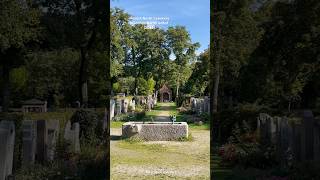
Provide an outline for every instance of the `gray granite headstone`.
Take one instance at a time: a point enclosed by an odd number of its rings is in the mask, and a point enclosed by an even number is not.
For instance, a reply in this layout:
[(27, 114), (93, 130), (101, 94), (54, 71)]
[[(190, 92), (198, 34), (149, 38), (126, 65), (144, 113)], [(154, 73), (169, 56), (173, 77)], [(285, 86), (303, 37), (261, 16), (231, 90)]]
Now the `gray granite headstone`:
[(78, 153), (80, 152), (80, 141), (79, 137), (80, 129), (80, 124), (78, 123), (74, 123), (72, 126), (70, 121), (68, 121), (66, 125), (64, 135), (64, 139), (68, 140), (71, 143), (69, 148), (71, 152)]
[(47, 159), (47, 136), (46, 121), (44, 120), (38, 120), (37, 123), (37, 137), (36, 156), (36, 160), (40, 163), (42, 163), (46, 161)]
[(135, 100), (131, 100), (130, 104), (132, 112), (133, 111), (135, 111)]
[(314, 122), (314, 118), (312, 112), (309, 110), (304, 110), (302, 113), (303, 120), (302, 125), (303, 127), (301, 143), (302, 143), (302, 160), (312, 160), (313, 158), (313, 146), (314, 140), (313, 136), (314, 136), (313, 132)]
[(124, 99), (123, 102), (123, 112), (126, 113), (128, 112), (129, 100), (128, 99)]
[(79, 137), (80, 133), (80, 124), (78, 123), (74, 123), (72, 127), (73, 131), (73, 136), (74, 140), (73, 138), (74, 146), (74, 151), (77, 153), (81, 152), (80, 151), (80, 141)]
[(122, 110), (121, 107), (122, 109), (122, 104), (121, 100), (116, 100), (116, 113), (117, 115), (121, 114)]
[(0, 124), (0, 178), (1, 180), (5, 180), (6, 178), (12, 174), (13, 162), (14, 145), (15, 139), (15, 126), (13, 122), (11, 121), (1, 121)]
[(37, 125), (36, 121), (32, 120), (24, 120), (22, 124), (23, 137), (22, 154), (22, 163), (25, 164), (23, 165), (34, 164), (35, 160), (36, 150), (36, 146), (37, 138), (36, 140), (37, 134)]
[(57, 140), (59, 135), (59, 128), (60, 130), (59, 124), (59, 120), (48, 120), (46, 121), (47, 135), (47, 159), (52, 161), (53, 160), (54, 160), (56, 145)]
[(315, 126), (314, 129), (314, 160), (316, 161), (320, 161), (320, 128), (319, 126)]
[(115, 112), (115, 103), (114, 99), (110, 99), (110, 120), (112, 120), (114, 116)]

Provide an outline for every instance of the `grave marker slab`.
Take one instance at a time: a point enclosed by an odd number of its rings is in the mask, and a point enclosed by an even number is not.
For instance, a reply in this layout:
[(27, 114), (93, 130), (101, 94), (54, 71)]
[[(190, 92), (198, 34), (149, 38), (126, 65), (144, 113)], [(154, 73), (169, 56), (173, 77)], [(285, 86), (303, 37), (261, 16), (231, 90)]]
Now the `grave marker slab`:
[(11, 121), (1, 121), (0, 124), (0, 178), (1, 180), (5, 180), (6, 178), (12, 174), (13, 162), (14, 145), (15, 139), (15, 126), (13, 122)]
[(30, 120), (24, 120), (22, 124), (23, 138), (22, 153), (23, 151), (22, 158), (22, 162), (24, 165), (33, 164), (34, 164), (35, 160), (36, 150), (36, 145), (37, 129), (36, 125), (37, 125), (36, 121)]

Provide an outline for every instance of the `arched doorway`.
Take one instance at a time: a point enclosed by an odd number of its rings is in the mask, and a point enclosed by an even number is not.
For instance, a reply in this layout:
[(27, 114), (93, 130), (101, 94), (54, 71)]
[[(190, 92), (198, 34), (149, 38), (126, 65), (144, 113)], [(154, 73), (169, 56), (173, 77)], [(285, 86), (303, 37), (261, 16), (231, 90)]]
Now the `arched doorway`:
[(169, 93), (165, 92), (163, 94), (163, 101), (165, 102), (169, 102), (170, 101), (170, 97)]

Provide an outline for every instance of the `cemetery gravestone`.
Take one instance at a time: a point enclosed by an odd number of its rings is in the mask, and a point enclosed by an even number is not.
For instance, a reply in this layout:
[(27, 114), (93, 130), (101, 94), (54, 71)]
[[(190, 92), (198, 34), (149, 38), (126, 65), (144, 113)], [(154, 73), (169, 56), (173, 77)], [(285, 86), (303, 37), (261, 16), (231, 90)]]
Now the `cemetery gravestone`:
[(131, 100), (130, 107), (131, 105), (131, 110), (134, 111), (135, 111), (135, 100)]
[(57, 120), (48, 120), (46, 121), (47, 141), (47, 159), (52, 161), (53, 159), (54, 161), (55, 150), (56, 144), (59, 134), (59, 121)]
[(124, 99), (123, 102), (123, 112), (126, 113), (128, 112), (129, 100), (128, 99)]
[(302, 136), (302, 142), (301, 140), (302, 146), (302, 160), (312, 160), (313, 158), (313, 145), (314, 141), (313, 134), (314, 120), (312, 112), (310, 110), (306, 110), (302, 112), (303, 121), (302, 123), (303, 127)]
[(7, 179), (12, 173), (13, 161), (14, 146), (15, 136), (15, 126), (13, 122), (11, 121), (1, 121), (0, 124), (0, 172), (0, 179), (3, 180)]
[(117, 115), (121, 114), (122, 110), (121, 111), (122, 105), (121, 100), (116, 100), (116, 113)]
[(22, 153), (23, 151), (22, 158), (22, 162), (24, 165), (33, 164), (34, 164), (35, 160), (36, 149), (36, 145), (37, 139), (36, 140), (37, 132), (36, 121), (29, 120), (25, 120), (22, 124), (23, 138)]
[(320, 161), (320, 129), (319, 125), (318, 125), (314, 127), (314, 160), (316, 161)]
[(44, 120), (38, 120), (37, 123), (37, 145), (36, 156), (36, 160), (40, 163), (42, 163), (47, 160), (46, 155), (47, 157), (47, 145), (46, 147), (47, 141), (46, 123), (46, 121)]
[(71, 127), (71, 123), (69, 120), (66, 125), (64, 135), (64, 139), (65, 139), (71, 143), (69, 148), (71, 152), (75, 152), (76, 153), (80, 152), (80, 142), (79, 138), (80, 128), (80, 124), (78, 123), (74, 123)]
[(112, 120), (114, 116), (115, 108), (115, 100), (114, 99), (110, 99), (110, 120)]

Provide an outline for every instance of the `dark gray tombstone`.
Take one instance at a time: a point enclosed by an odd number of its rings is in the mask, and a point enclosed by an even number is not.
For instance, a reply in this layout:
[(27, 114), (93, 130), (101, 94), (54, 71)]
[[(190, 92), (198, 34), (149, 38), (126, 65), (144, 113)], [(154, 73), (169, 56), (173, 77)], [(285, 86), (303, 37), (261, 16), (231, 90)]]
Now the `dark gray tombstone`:
[(36, 146), (37, 138), (36, 140), (37, 134), (37, 122), (33, 120), (24, 120), (22, 124), (23, 137), (22, 154), (22, 161), (23, 165), (25, 165), (34, 164), (35, 160), (36, 150)]
[(74, 152), (79, 153), (81, 151), (80, 146), (80, 136), (79, 138), (80, 132), (80, 124), (78, 123), (74, 123), (72, 127), (73, 131), (73, 139), (74, 145), (73, 149), (74, 147)]
[(13, 122), (11, 121), (1, 121), (0, 124), (0, 179), (3, 180), (7, 179), (12, 173), (13, 163), (14, 144), (15, 138), (15, 126)]
[(78, 123), (74, 123), (72, 126), (70, 121), (68, 121), (66, 125), (64, 135), (64, 139), (70, 142), (70, 146), (68, 147), (69, 151), (73, 152), (74, 153), (79, 153), (80, 151), (80, 141), (79, 137), (80, 129), (80, 124)]
[(116, 100), (116, 113), (117, 115), (121, 114), (122, 110), (121, 107), (122, 109), (122, 104), (121, 100)]
[(314, 160), (316, 161), (320, 161), (320, 126), (315, 126), (314, 129)]
[(302, 128), (301, 124), (295, 124), (293, 127), (294, 144), (293, 153), (294, 151), (294, 158), (296, 161), (300, 161), (301, 159), (301, 134)]
[(60, 130), (59, 124), (59, 120), (47, 120), (46, 122), (47, 140), (46, 139), (47, 143), (46, 145), (47, 147), (47, 160), (51, 160), (50, 161), (54, 160), (55, 156), (56, 143), (58, 139), (59, 133), (59, 128)]
[(38, 120), (37, 123), (37, 143), (36, 160), (40, 163), (42, 163), (46, 161), (47, 159), (47, 145), (46, 147), (47, 141), (47, 136), (46, 121), (44, 120)]
[(313, 146), (314, 140), (313, 136), (314, 136), (313, 130), (314, 124), (314, 118), (311, 110), (304, 110), (302, 113), (302, 119), (303, 117), (302, 124), (302, 128), (303, 126), (302, 133), (302, 138), (301, 143), (302, 147), (301, 152), (302, 150), (302, 160), (312, 160), (313, 158)]
[(287, 162), (287, 154), (289, 146), (289, 133), (288, 128), (289, 130), (288, 124), (288, 120), (286, 118), (282, 118), (282, 120), (280, 122), (280, 140), (279, 145), (281, 146), (278, 146), (280, 155), (281, 161), (282, 166), (286, 166)]

